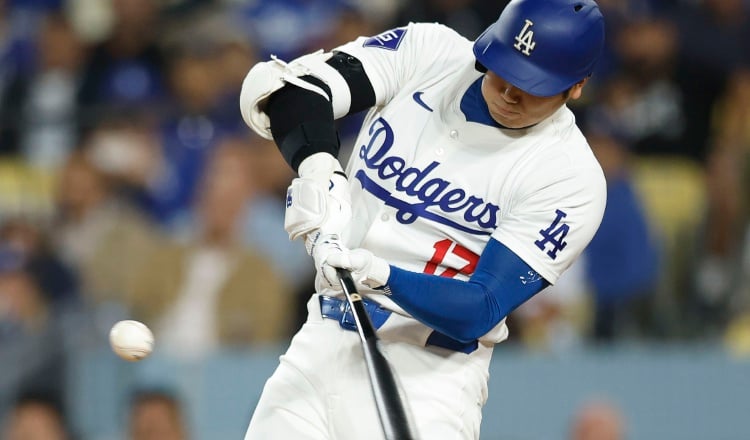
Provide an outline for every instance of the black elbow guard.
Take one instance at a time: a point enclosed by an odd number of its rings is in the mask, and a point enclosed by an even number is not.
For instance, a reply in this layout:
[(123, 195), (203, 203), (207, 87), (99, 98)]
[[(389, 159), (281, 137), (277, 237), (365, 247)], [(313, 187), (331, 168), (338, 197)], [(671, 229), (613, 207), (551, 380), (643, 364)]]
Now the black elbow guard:
[[(271, 122), (271, 131), (275, 141), (287, 163), (296, 171), (300, 163), (307, 157), (318, 152), (327, 152), (337, 157), (340, 147), (340, 142), (335, 128), (333, 110), (330, 102), (332, 93), (324, 81), (309, 75), (299, 78), (321, 88), (328, 96), (328, 100), (317, 93), (289, 84), (272, 94), (269, 99), (265, 110)], [(338, 71), (345, 80), (351, 92), (351, 100), (349, 113), (355, 113), (375, 105), (375, 91), (360, 61), (355, 57), (342, 52), (336, 52), (326, 63)]]
[[(333, 112), (330, 102), (317, 93), (301, 88), (291, 84), (287, 84), (270, 97), (266, 107), (266, 111), (271, 123), (271, 131), (275, 141), (287, 163), (296, 171), (300, 163), (307, 157), (318, 152), (328, 152), (334, 156), (338, 155), (340, 145), (334, 122)], [(330, 90), (322, 81), (310, 76), (300, 78), (320, 87), (330, 95)]]
[(304, 122), (292, 129), (278, 145), (282, 155), (296, 173), (300, 163), (309, 156), (319, 152), (327, 152), (337, 158), (340, 147), (340, 143), (335, 126), (332, 122), (318, 121)]

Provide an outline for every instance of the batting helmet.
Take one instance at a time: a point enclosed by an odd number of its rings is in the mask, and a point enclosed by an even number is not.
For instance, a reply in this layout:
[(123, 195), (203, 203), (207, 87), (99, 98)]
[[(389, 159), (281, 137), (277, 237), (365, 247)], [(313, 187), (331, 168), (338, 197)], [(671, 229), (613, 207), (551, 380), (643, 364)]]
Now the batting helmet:
[(512, 0), (502, 12), (498, 20), (493, 24), (474, 42), (473, 49), (476, 58), (481, 64), (519, 89), (536, 96), (551, 96), (561, 93), (591, 74), (604, 46), (604, 21), (598, 6), (594, 0)]

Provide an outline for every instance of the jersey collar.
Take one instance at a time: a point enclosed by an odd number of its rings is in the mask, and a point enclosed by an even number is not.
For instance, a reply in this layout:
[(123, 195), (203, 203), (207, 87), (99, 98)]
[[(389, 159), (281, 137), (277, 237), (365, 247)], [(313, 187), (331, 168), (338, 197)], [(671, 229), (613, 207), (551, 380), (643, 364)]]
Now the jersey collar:
[(508, 130), (521, 130), (533, 127), (537, 124), (525, 127), (517, 128), (511, 128), (503, 126), (493, 119), (490, 113), (486, 102), (481, 92), (481, 86), (484, 75), (482, 75), (472, 83), (472, 85), (467, 89), (462, 98), (460, 104), (460, 108), (465, 117), (468, 122), (473, 122), (492, 127)]
[(466, 91), (463, 96), (460, 103), (460, 108), (467, 121), (498, 128), (506, 128), (499, 124), (492, 118), (487, 105), (481, 93), (482, 75), (472, 83), (470, 87)]

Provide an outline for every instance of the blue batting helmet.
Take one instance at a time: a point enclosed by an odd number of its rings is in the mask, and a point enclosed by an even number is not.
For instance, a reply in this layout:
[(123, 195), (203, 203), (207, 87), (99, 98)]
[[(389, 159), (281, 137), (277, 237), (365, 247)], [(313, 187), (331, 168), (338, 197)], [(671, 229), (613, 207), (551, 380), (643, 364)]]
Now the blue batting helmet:
[(551, 96), (561, 93), (591, 74), (603, 48), (605, 36), (603, 16), (594, 0), (512, 0), (502, 12), (498, 20), (493, 24), (474, 42), (473, 49), (476, 59), (484, 66), (519, 89), (536, 96)]

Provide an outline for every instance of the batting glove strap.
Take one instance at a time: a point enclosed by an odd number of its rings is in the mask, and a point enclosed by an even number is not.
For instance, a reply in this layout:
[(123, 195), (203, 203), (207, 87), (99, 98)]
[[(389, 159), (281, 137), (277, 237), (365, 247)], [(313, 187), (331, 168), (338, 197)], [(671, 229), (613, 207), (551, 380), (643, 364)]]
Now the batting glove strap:
[(338, 159), (329, 153), (321, 152), (309, 156), (300, 162), (298, 169), (299, 176), (303, 178), (309, 178), (326, 182), (329, 180), (334, 173), (340, 173), (345, 175)]

